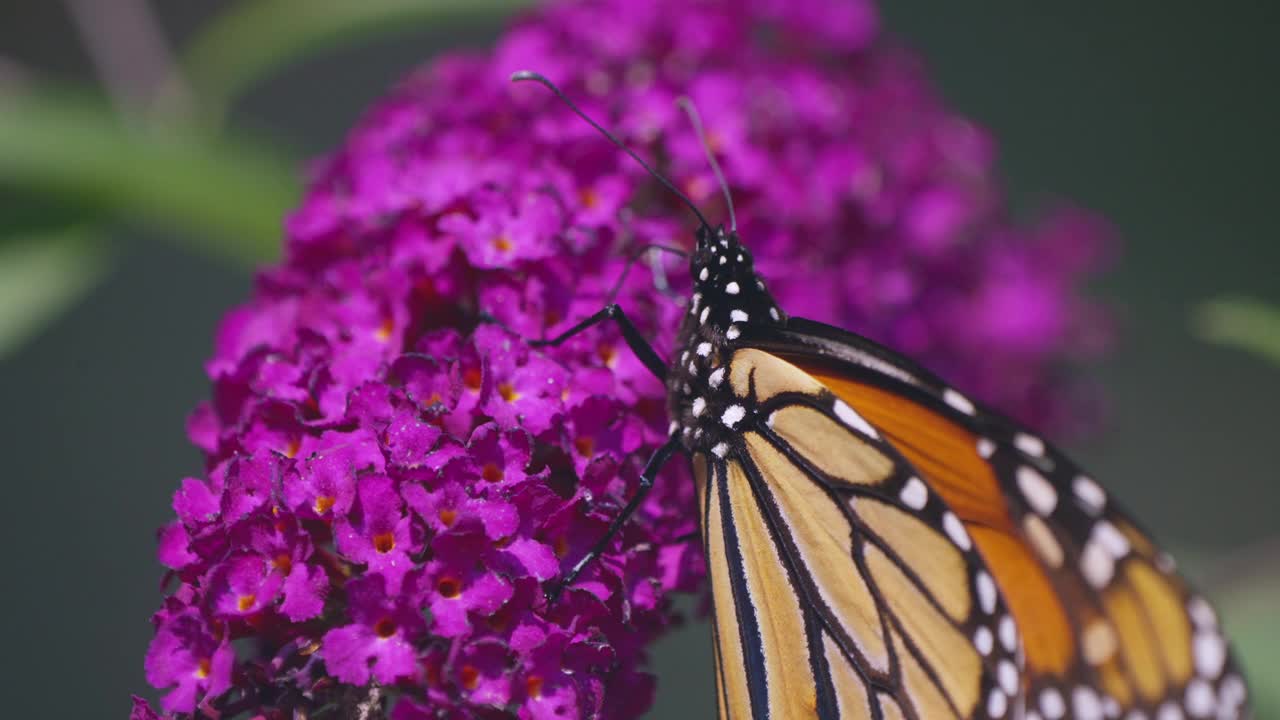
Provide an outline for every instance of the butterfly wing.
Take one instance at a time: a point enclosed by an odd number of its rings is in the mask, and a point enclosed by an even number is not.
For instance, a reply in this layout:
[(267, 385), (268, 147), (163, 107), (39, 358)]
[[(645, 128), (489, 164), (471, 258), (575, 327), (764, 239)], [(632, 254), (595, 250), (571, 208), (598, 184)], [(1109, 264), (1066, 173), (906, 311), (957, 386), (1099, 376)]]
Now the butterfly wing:
[(920, 472), (923, 479), (963, 521), (1007, 601), (1024, 641), (1027, 718), (1233, 718), (1247, 714), (1247, 690), (1210, 606), (1175, 572), (1172, 562), (1101, 487), (1058, 450), (1000, 415), (986, 411), (917, 365), (861, 337), (828, 326), (792, 318), (785, 328), (759, 328), (742, 343), (778, 354), (810, 374), (861, 415)]
[(725, 411), (725, 422), (738, 431), (693, 460), (702, 514), (703, 538), (712, 578), (719, 710), (722, 718), (875, 718), (879, 719), (1000, 718), (1013, 716), (1020, 684), (1017, 629), (968, 533), (938, 493), (931, 491), (912, 464), (870, 424), (811, 375), (769, 353), (744, 348), (730, 356), (723, 392), (733, 393), (736, 404)]

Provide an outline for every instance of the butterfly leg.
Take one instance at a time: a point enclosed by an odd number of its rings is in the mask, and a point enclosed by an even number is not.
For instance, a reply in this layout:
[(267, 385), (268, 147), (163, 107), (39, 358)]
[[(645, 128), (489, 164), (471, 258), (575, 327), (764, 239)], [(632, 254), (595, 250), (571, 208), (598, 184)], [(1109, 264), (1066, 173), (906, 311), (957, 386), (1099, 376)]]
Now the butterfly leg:
[(554, 338), (544, 340), (530, 341), (529, 345), (534, 347), (557, 346), (587, 329), (610, 319), (616, 322), (628, 346), (651, 372), (660, 379), (665, 380), (668, 373), (668, 366), (643, 337), (618, 304), (612, 303)]
[(651, 489), (658, 473), (675, 452), (680, 449), (679, 435), (672, 435), (667, 442), (657, 449), (649, 459), (641, 473), (639, 486), (631, 499), (610, 525), (606, 532), (593, 546), (570, 570), (561, 581), (547, 591), (547, 601), (554, 603), (565, 587), (570, 586), (589, 564), (601, 556), (618, 533), (639, 507)]

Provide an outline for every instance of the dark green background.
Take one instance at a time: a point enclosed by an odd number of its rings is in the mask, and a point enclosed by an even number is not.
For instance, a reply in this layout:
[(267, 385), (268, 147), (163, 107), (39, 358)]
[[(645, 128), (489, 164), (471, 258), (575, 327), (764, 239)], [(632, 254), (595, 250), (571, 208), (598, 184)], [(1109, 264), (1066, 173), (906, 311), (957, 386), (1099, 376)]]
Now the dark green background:
[[(1280, 159), (1276, 5), (1258, 2), (1095, 2), (1067, 5), (1002, 1), (977, 5), (898, 0), (884, 9), (888, 28), (924, 55), (944, 96), (995, 134), (1015, 208), (1033, 209), (1047, 197), (1068, 197), (1109, 217), (1124, 238), (1122, 262), (1091, 290), (1112, 303), (1120, 319), (1120, 345), (1094, 372), (1105, 388), (1111, 411), (1101, 436), (1078, 446), (1080, 457), (1165, 541), (1199, 559), (1195, 574), (1214, 582), (1246, 572), (1280, 579), (1280, 561), (1266, 552), (1246, 552), (1277, 535), (1280, 370), (1251, 356), (1200, 343), (1188, 331), (1191, 304), (1228, 291), (1280, 303), (1277, 173)], [(8, 566), (3, 601), (7, 716), (123, 717), (129, 692), (145, 690), (141, 664), (159, 594), (153, 530), (170, 517), (169, 497), (180, 478), (201, 468), (182, 431), (185, 415), (208, 391), (202, 371), (215, 322), (250, 286), (245, 272), (181, 252), (161, 237), (123, 228), (113, 238), (124, 251), (115, 274), (86, 301), (0, 365), (3, 541)], [(419, 32), (360, 48), (331, 51), (272, 79), (237, 107), (232, 123), (270, 132), (310, 156), (334, 147), (361, 112), (397, 77), (442, 48), (484, 45), (495, 29)], [(60, 2), (7, 0), (0, 7), (0, 56), (54, 76), (91, 79), (92, 72)], [(661, 685), (655, 717), (710, 717), (710, 657), (706, 627), (696, 623), (664, 640), (654, 654)], [(221, 2), (155, 3), (175, 39), (184, 37)], [(1255, 681), (1279, 677), (1273, 668), (1252, 668)]]

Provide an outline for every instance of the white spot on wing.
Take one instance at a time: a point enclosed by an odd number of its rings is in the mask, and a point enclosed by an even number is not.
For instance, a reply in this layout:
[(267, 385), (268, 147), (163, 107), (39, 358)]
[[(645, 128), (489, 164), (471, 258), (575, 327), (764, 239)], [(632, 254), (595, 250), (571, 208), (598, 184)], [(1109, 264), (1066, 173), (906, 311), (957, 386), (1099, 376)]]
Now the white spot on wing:
[(1097, 543), (1113, 556), (1118, 559), (1122, 558), (1129, 553), (1131, 546), (1127, 538), (1113, 525), (1109, 521), (1101, 520), (1094, 525), (1092, 533), (1093, 541)]
[(838, 418), (849, 427), (853, 428), (866, 435), (873, 438), (879, 439), (879, 436), (875, 429), (868, 423), (846, 403), (838, 398), (833, 405), (833, 409)]
[(998, 631), (1001, 643), (1007, 651), (1012, 652), (1017, 648), (1017, 631), (1015, 623), (1013, 619), (1010, 615), (1006, 615), (1001, 618), (999, 624)]
[(1196, 633), (1193, 640), (1193, 656), (1197, 674), (1205, 678), (1215, 678), (1222, 672), (1226, 658), (1226, 649), (1225, 644), (1221, 636), (1214, 631)]
[(726, 443), (719, 443), (712, 448), (712, 453), (718, 457), (723, 458), (727, 455), (728, 447)]
[(973, 645), (978, 650), (981, 655), (985, 656), (990, 654), (994, 647), (994, 637), (990, 629), (985, 626), (980, 626), (975, 632), (973, 639)]
[(726, 332), (726, 338), (730, 340), (736, 340), (740, 335), (740, 331), (736, 325), (731, 325)]
[(1019, 674), (1017, 669), (1013, 663), (1009, 660), (1005, 659), (1000, 661), (997, 669), (998, 681), (1002, 689), (1007, 693), (1011, 695), (1015, 694), (1019, 685)]
[(1186, 691), (1185, 704), (1189, 713), (1194, 717), (1208, 717), (1214, 709), (1216, 702), (1213, 689), (1208, 682), (1201, 679), (1197, 679), (1189, 683)]
[(1046, 688), (1041, 692), (1039, 700), (1039, 705), (1041, 713), (1049, 720), (1058, 720), (1064, 716), (1066, 711), (1065, 701), (1061, 693), (1055, 688)]
[(735, 281), (730, 281), (725, 287), (725, 292), (730, 295), (735, 295), (739, 294), (740, 290), (739, 284)]
[(1111, 580), (1114, 573), (1114, 558), (1096, 542), (1091, 541), (1086, 543), (1080, 559), (1081, 571), (1087, 581), (1096, 589), (1103, 589)]
[(919, 478), (913, 476), (909, 479), (900, 492), (900, 498), (905, 505), (915, 510), (920, 510), (927, 504), (928, 496), (927, 488)]
[(997, 688), (993, 688), (990, 693), (988, 700), (987, 709), (988, 715), (993, 718), (1002, 718), (1007, 710), (1008, 699), (1004, 692)]
[(975, 579), (975, 586), (980, 605), (984, 613), (989, 614), (993, 613), (996, 606), (997, 594), (994, 582), (990, 575), (985, 571), (979, 571)]
[(1050, 482), (1037, 471), (1029, 466), (1022, 465), (1017, 468), (1016, 479), (1019, 488), (1031, 508), (1041, 515), (1048, 516), (1054, 511), (1058, 500), (1056, 491)]
[(977, 451), (982, 458), (989, 459), (994, 453), (996, 449), (996, 446), (994, 442), (987, 438), (983, 437), (978, 439), (976, 446)]
[(1045, 447), (1043, 442), (1040, 438), (1024, 433), (1017, 433), (1014, 437), (1014, 445), (1020, 450), (1029, 455), (1038, 457), (1044, 455)]
[(1187, 611), (1193, 622), (1200, 629), (1216, 629), (1218, 621), (1216, 613), (1206, 600), (1199, 596), (1194, 596), (1187, 602)]
[(948, 511), (943, 515), (943, 527), (947, 534), (954, 544), (966, 551), (971, 548), (971, 540), (961, 521), (952, 512)]
[(1073, 483), (1073, 490), (1076, 497), (1085, 508), (1094, 512), (1099, 512), (1105, 507), (1106, 495), (1102, 488), (1090, 478), (1082, 475), (1076, 478)]
[(971, 401), (963, 395), (951, 388), (946, 388), (943, 393), (943, 400), (949, 405), (955, 409), (967, 415), (974, 415), (976, 411), (975, 407)]
[(1077, 686), (1072, 693), (1072, 704), (1076, 720), (1101, 720), (1104, 716), (1101, 701), (1096, 692), (1091, 688), (1084, 686)]

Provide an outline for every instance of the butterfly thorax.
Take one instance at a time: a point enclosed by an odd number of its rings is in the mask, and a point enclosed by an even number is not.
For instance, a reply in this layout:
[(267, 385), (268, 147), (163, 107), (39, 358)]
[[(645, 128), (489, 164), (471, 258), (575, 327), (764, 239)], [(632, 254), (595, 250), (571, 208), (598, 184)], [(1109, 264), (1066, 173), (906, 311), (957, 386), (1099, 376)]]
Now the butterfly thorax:
[(697, 231), (697, 242), (690, 261), (693, 291), (680, 331), (679, 352), (675, 355), (667, 383), (669, 411), (672, 421), (672, 432), (681, 432), (683, 445), (690, 451), (714, 447), (733, 428), (724, 426), (724, 412), (732, 405), (733, 395), (729, 388), (728, 363), (733, 350), (748, 325), (782, 324), (785, 317), (755, 271), (751, 254), (742, 244), (736, 232), (726, 232), (722, 227), (713, 231), (704, 227)]

